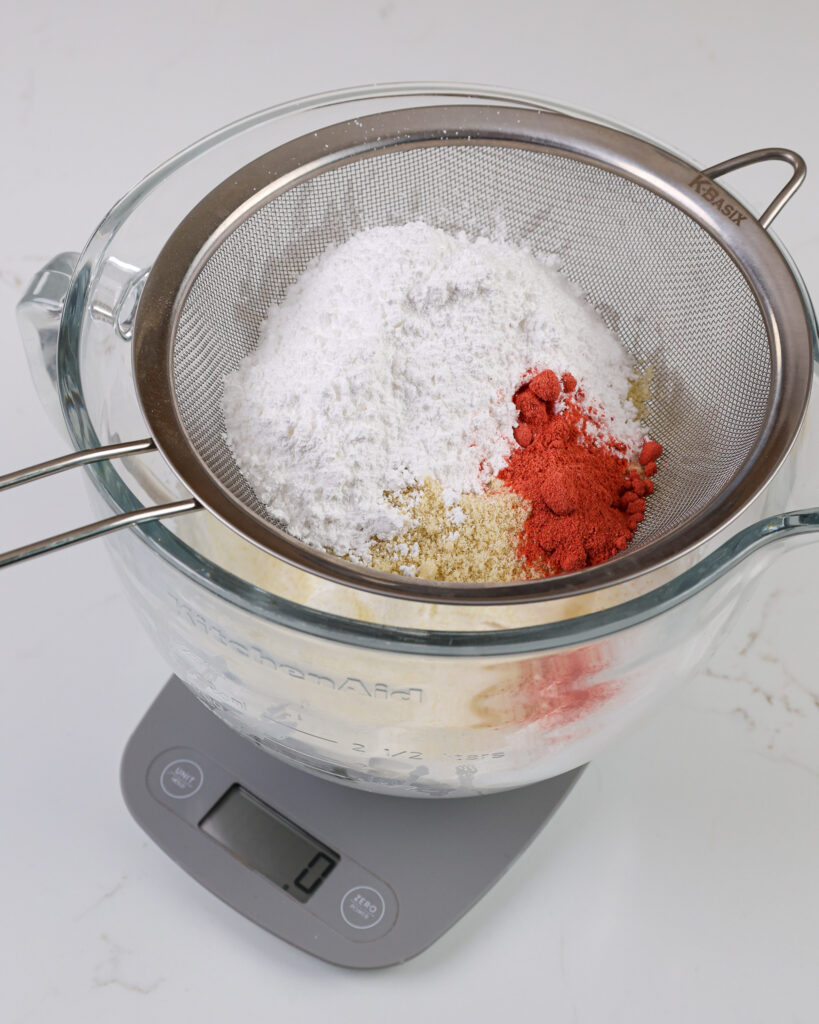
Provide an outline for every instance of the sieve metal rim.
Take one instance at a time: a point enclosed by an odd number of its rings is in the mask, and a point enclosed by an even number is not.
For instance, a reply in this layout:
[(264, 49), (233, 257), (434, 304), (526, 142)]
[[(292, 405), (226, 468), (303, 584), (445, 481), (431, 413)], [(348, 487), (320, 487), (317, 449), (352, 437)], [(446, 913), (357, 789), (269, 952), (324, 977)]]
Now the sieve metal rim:
[[(704, 173), (679, 157), (630, 133), (552, 111), (490, 106), (456, 105), (400, 109), (344, 122), (290, 141), (244, 166), (205, 197), (178, 226), (156, 260), (146, 282), (135, 323), (133, 347), (134, 378), (138, 397), (156, 444), (178, 476), (200, 502), (229, 527), (263, 549), (304, 570), (353, 587), (404, 599), (464, 604), (504, 604), (571, 596), (623, 582), (658, 568), (697, 547), (735, 519), (756, 496), (786, 456), (798, 432), (809, 400), (812, 358), (810, 326), (797, 283), (773, 240), (748, 210), (726, 192), (742, 219), (738, 225), (728, 220), (693, 185)], [(205, 263), (224, 238), (274, 196), (329, 169), (391, 150), (438, 145), (497, 145), (536, 149), (572, 157), (634, 181), (681, 209), (717, 241), (743, 273), (758, 302), (768, 332), (775, 389), (769, 406), (766, 428), (745, 464), (715, 506), (681, 524), (671, 537), (664, 537), (594, 568), (543, 580), (496, 584), (449, 583), (400, 577), (355, 565), (305, 545), (246, 508), (219, 483), (188, 439), (176, 402), (171, 365), (176, 326), (188, 294)], [(789, 360), (782, 359), (787, 344)]]

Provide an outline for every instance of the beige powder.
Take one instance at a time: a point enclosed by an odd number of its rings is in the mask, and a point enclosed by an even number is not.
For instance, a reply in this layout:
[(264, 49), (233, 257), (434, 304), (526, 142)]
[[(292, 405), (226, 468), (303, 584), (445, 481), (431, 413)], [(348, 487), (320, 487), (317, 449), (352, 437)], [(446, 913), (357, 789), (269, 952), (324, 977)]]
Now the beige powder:
[(428, 479), (422, 488), (391, 496), (391, 500), (399, 510), (412, 516), (414, 524), (395, 539), (374, 541), (371, 546), (373, 567), (382, 571), (401, 572), (403, 567), (412, 567), (414, 576), (432, 580), (466, 582), (497, 582), (526, 578), (526, 569), (516, 554), (519, 536), (529, 512), (529, 503), (494, 480), (484, 494), (463, 494), (457, 503), (465, 518), (456, 525), (444, 501), (441, 485)]
[(628, 393), (628, 397), (637, 410), (639, 420), (644, 419), (647, 404), (651, 397), (651, 385), (654, 373), (654, 367), (649, 365), (644, 371), (630, 381), (630, 385)]

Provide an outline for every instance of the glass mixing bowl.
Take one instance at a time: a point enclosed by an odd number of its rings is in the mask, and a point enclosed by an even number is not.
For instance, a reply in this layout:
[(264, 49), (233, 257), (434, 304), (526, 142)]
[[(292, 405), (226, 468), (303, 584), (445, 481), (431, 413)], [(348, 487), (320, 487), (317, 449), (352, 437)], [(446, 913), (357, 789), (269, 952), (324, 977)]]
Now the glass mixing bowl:
[[(819, 509), (784, 514), (796, 473), (808, 473), (803, 431), (785, 461), (754, 501), (686, 564), (652, 574), (650, 582), (633, 581), (572, 598), (493, 607), (428, 604), (366, 594), (310, 575), (259, 551), (201, 510), (163, 523), (149, 522), (109, 536), (108, 544), (134, 606), (171, 667), (215, 714), (267, 751), (313, 773), (375, 791), (415, 796), (459, 796), (517, 787), (562, 773), (585, 762), (707, 656), (753, 578), (784, 545), (819, 537)], [(77, 450), (149, 436), (133, 387), (130, 345), (135, 311), (147, 273), (168, 236), (189, 209), (236, 168), (287, 140), (337, 121), (404, 106), (471, 101), (546, 107), (534, 97), (471, 87), (416, 85), (332, 93), (273, 108), (236, 123), (193, 145), (149, 175), (112, 209), (80, 255), (63, 253), (40, 272), (20, 305), (21, 326), (41, 399)], [(187, 496), (157, 452), (87, 467), (94, 506), (105, 516)], [(784, 251), (799, 287), (816, 348), (816, 328), (809, 297)]]

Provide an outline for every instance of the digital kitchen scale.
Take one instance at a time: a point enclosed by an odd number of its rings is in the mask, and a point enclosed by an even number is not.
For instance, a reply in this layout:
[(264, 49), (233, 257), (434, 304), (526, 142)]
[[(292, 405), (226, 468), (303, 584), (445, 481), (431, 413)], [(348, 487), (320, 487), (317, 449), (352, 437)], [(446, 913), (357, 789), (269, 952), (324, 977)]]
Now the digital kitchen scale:
[(214, 894), (276, 936), (328, 962), (349, 967), (382, 967), (403, 962), (430, 946), (485, 894), (545, 825), (579, 777), (582, 767), (537, 784), (498, 794), (455, 799), (421, 799), (375, 794), (326, 781), (293, 767), (258, 748), (208, 711), (178, 678), (172, 676), (126, 745), (120, 777), (126, 804), (139, 825), (176, 862)]

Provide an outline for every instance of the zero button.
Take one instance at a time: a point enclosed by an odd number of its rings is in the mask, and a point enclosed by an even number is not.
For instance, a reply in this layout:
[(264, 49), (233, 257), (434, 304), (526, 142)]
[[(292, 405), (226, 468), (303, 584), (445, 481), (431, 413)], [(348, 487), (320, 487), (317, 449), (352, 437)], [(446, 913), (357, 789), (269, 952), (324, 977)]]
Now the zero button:
[(384, 899), (380, 892), (371, 886), (357, 886), (347, 891), (341, 901), (340, 908), (341, 914), (345, 922), (351, 927), (358, 930), (373, 928), (381, 922), (384, 916), (386, 908)]

